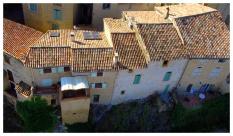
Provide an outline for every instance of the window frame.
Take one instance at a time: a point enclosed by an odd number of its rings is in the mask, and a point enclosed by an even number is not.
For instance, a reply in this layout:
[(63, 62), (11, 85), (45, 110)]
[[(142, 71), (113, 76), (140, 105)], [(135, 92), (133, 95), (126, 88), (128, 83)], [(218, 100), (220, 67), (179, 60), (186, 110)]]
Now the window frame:
[(162, 66), (163, 67), (168, 67), (169, 61), (168, 60), (164, 60)]
[(64, 68), (64, 72), (70, 72), (70, 67), (69, 66), (65, 66)]

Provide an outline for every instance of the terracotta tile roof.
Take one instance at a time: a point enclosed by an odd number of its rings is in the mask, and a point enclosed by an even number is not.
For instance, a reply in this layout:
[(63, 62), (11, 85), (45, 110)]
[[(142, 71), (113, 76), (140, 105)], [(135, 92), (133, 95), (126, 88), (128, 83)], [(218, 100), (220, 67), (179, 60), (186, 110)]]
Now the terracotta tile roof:
[(175, 18), (185, 17), (190, 16), (203, 14), (215, 11), (216, 11), (218, 10), (205, 6), (204, 6), (200, 4), (184, 4), (180, 5), (173, 5), (169, 6), (155, 7), (156, 12), (157, 10), (163, 13), (164, 16), (166, 16), (167, 10), (166, 8), (169, 7), (169, 11), (170, 17)]
[(176, 21), (179, 29), (183, 38), (189, 54), (188, 54), (190, 58), (229, 58), (230, 56), (230, 36), (229, 31), (226, 25), (222, 20), (221, 16), (219, 12), (213, 12), (211, 13), (183, 18), (177, 18)]
[(186, 58), (186, 49), (181, 40), (176, 30), (173, 26), (174, 25), (169, 23), (167, 24), (139, 24), (137, 25), (138, 31), (140, 34), (148, 52), (151, 60), (153, 61), (158, 60), (169, 60), (181, 58)]
[(108, 18), (104, 18), (104, 24), (105, 22), (108, 27), (110, 32), (113, 33), (134, 33), (134, 30), (130, 29), (128, 25), (127, 21), (125, 21), (122, 19), (116, 19)]
[(25, 64), (28, 67), (36, 68), (51, 67), (65, 66), (69, 66), (71, 63), (71, 49), (68, 47), (31, 47), (29, 53), (27, 60)]
[(82, 72), (100, 70), (111, 70), (113, 65), (113, 59), (114, 55), (113, 48), (78, 48), (76, 49), (72, 49), (72, 70), (75, 72)]
[[(61, 29), (59, 30), (50, 30), (45, 33), (36, 43), (33, 47), (63, 47), (82, 48), (102, 48), (111, 47), (108, 43), (106, 38), (103, 32), (96, 31), (78, 30), (65, 29)], [(84, 39), (83, 32), (98, 32), (101, 38), (102, 39), (98, 39), (86, 40)], [(59, 36), (57, 37), (50, 37), (51, 33), (55, 33), (59, 33)], [(73, 41), (71, 37), (71, 33), (72, 31), (75, 35), (74, 37), (75, 41)]]
[(22, 81), (20, 81), (20, 83), (16, 85), (15, 89), (18, 93), (26, 96), (30, 96), (32, 92), (31, 90), (31, 86), (30, 86), (24, 82)]
[(117, 34), (113, 33), (112, 36), (113, 45), (116, 52), (118, 53), (119, 57), (119, 61), (120, 67), (126, 69), (126, 68), (130, 69), (134, 69), (141, 68), (145, 67), (147, 63), (146, 62), (145, 56), (144, 56), (142, 51), (139, 46), (139, 44), (135, 36), (135, 34), (120, 34), (122, 33)]
[(169, 20), (168, 19), (164, 19), (164, 17), (159, 14), (156, 13), (156, 11), (124, 11), (123, 14), (123, 16), (127, 18), (128, 19), (133, 17), (135, 19), (133, 20), (137, 22), (135, 23), (142, 24), (152, 24), (150, 23), (154, 24), (169, 23), (173, 23)]
[(3, 46), (4, 52), (5, 52), (18, 59), (22, 61), (23, 62), (25, 61), (27, 54), (29, 50), (29, 46), (31, 46), (38, 38), (42, 36), (43, 33), (34, 29), (23, 25), (9, 20), (8, 19), (4, 19), (3, 22)]

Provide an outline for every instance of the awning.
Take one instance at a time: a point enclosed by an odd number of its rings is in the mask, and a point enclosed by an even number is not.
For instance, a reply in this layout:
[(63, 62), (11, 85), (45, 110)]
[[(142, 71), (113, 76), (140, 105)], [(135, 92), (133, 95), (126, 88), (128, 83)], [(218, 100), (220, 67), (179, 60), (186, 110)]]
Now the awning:
[(88, 81), (87, 82), (86, 78), (78, 76), (79, 77), (62, 77), (61, 80), (61, 91), (70, 90), (75, 90), (89, 88)]

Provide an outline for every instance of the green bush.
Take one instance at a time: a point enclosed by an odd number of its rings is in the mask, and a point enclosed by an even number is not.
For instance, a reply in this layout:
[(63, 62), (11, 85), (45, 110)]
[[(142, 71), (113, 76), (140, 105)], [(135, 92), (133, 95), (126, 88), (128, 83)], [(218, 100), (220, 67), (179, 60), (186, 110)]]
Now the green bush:
[(46, 101), (47, 100), (41, 99), (41, 97), (33, 97), (31, 98), (33, 99), (20, 102), (17, 102), (16, 109), (17, 112), (23, 121), (24, 128), (26, 132), (49, 132), (53, 131), (54, 128), (57, 121), (57, 119), (54, 113), (54, 109), (50, 106), (49, 106)]

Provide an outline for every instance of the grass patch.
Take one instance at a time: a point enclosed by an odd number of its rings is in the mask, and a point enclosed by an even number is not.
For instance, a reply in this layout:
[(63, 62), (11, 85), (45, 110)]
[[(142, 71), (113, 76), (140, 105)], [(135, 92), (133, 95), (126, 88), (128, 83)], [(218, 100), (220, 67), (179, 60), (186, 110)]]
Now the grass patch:
[(230, 117), (229, 106), (229, 94), (228, 94), (221, 96), (216, 98), (216, 99), (208, 101), (203, 104), (201, 108), (197, 109), (186, 109), (180, 104), (176, 105), (175, 109), (172, 113), (171, 118), (172, 127), (172, 131), (177, 132), (207, 132), (224, 131), (229, 132), (229, 121)]

